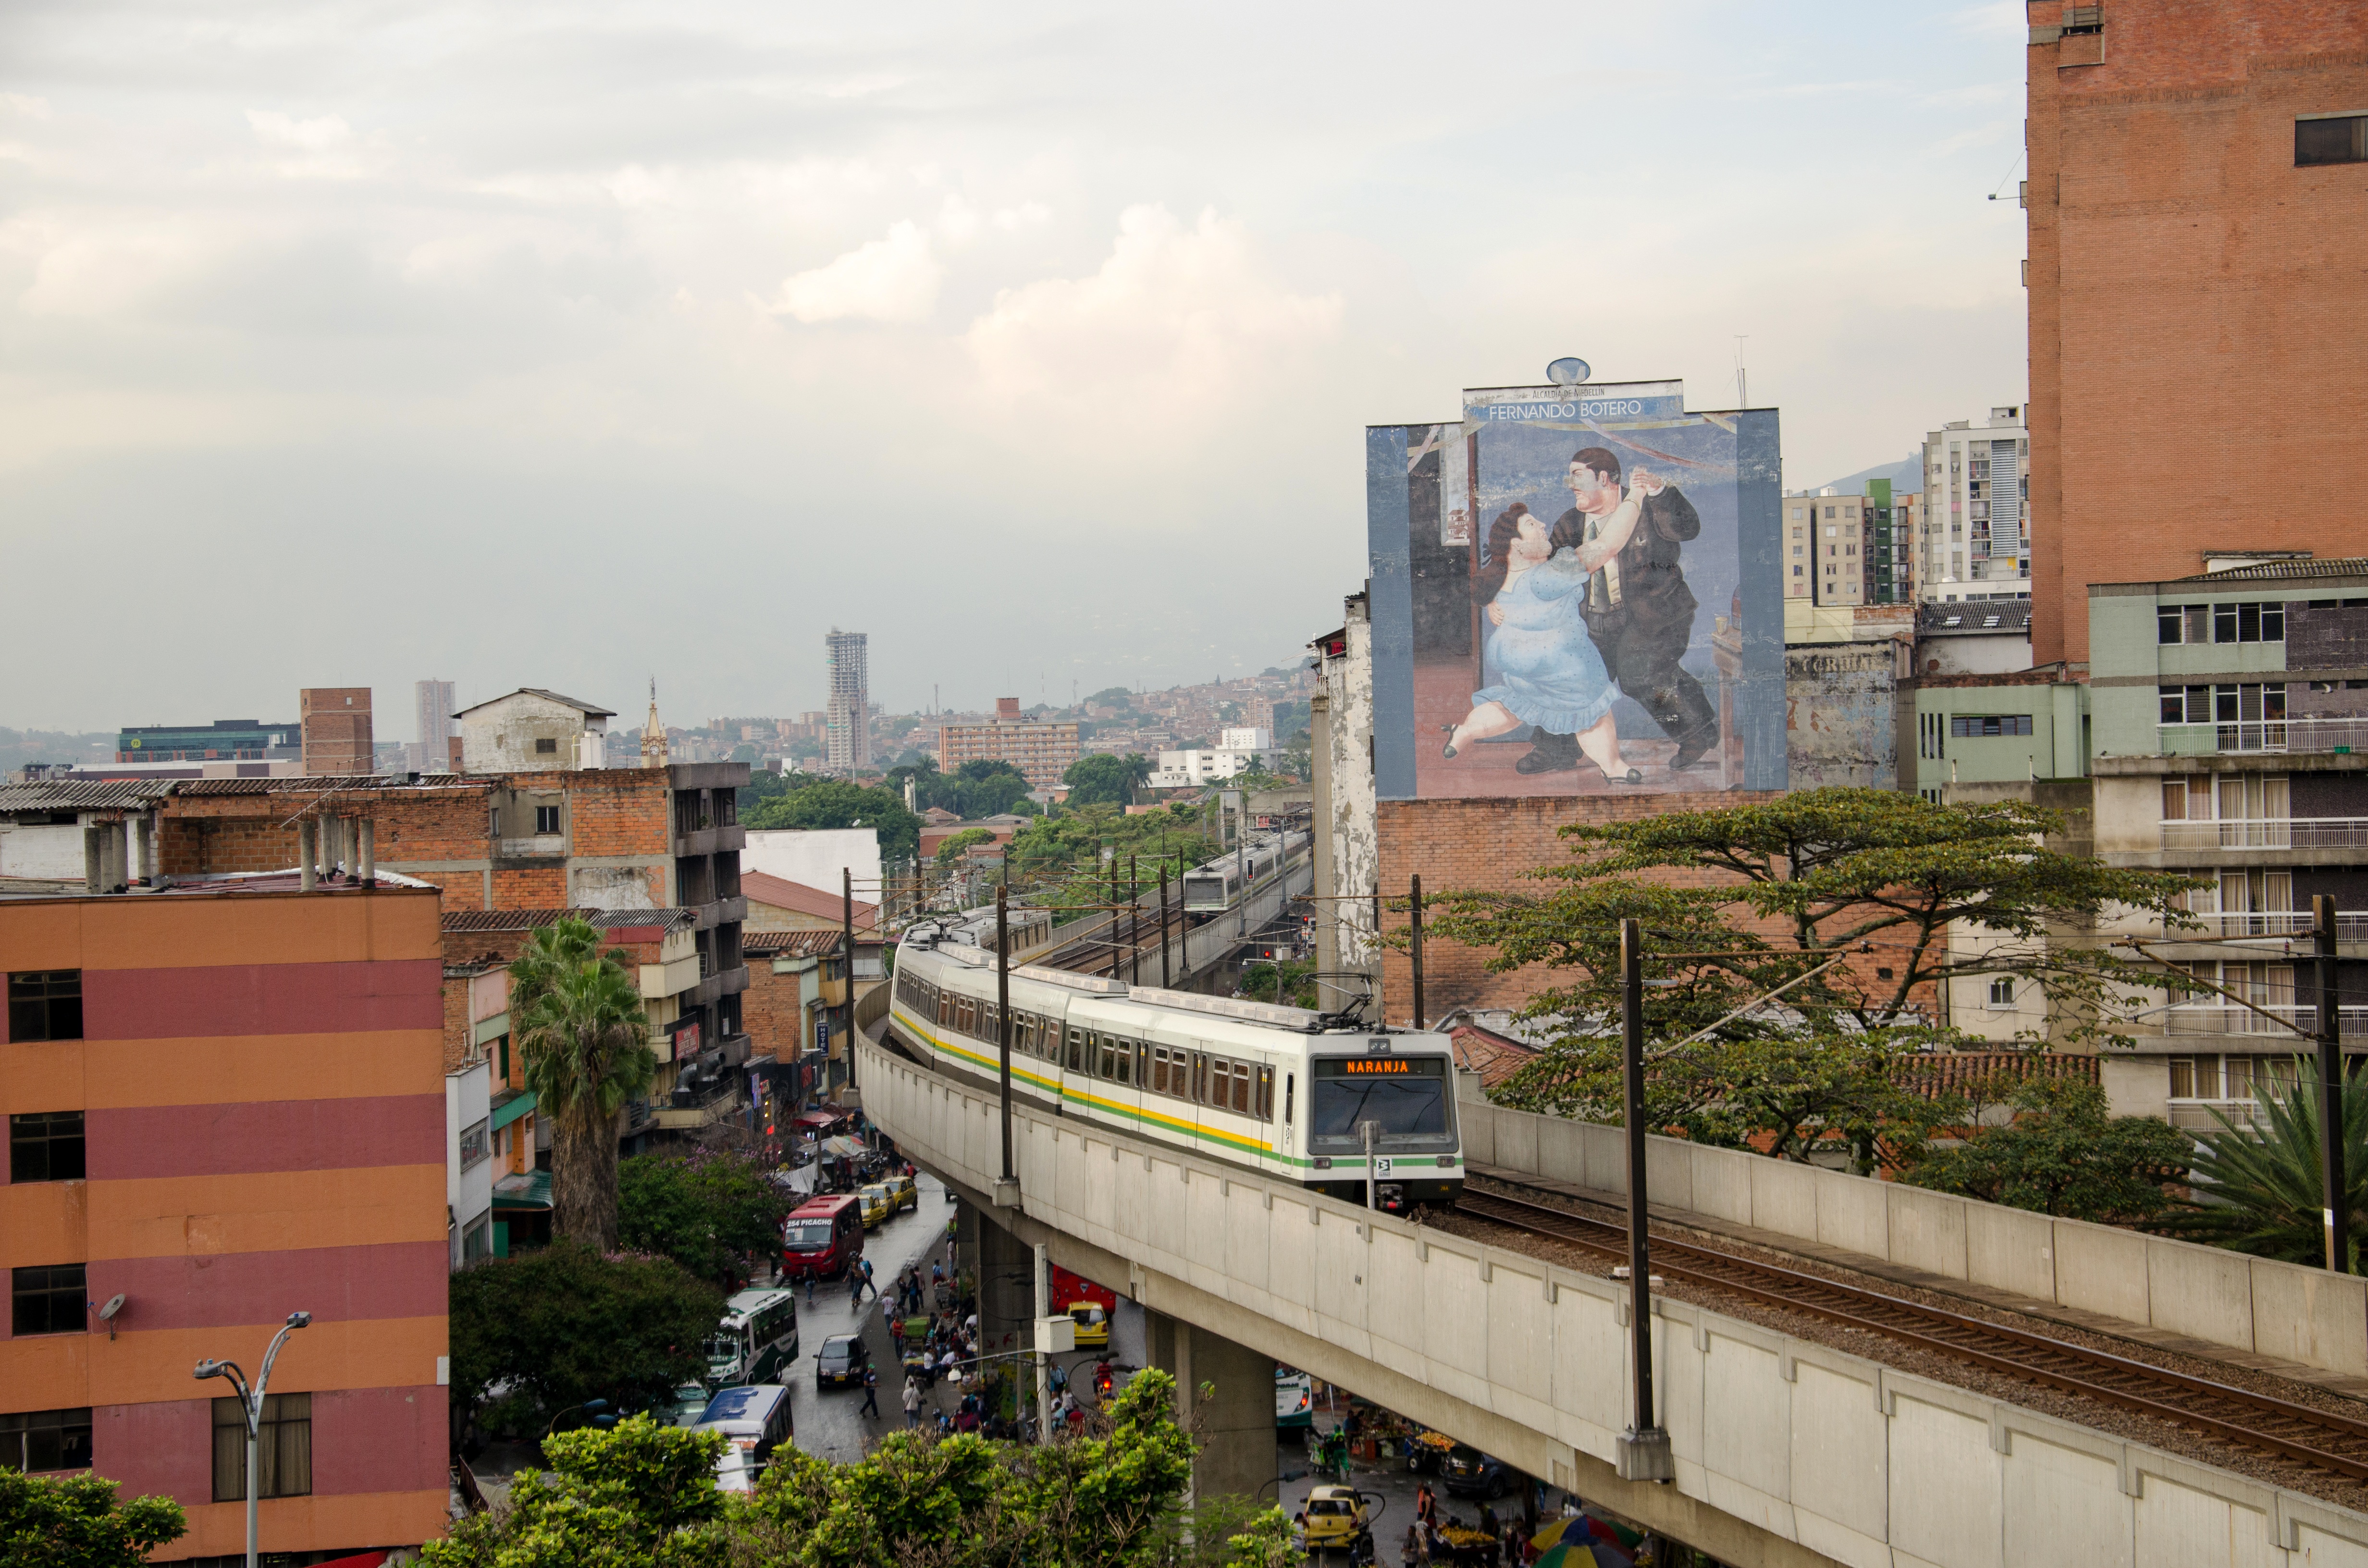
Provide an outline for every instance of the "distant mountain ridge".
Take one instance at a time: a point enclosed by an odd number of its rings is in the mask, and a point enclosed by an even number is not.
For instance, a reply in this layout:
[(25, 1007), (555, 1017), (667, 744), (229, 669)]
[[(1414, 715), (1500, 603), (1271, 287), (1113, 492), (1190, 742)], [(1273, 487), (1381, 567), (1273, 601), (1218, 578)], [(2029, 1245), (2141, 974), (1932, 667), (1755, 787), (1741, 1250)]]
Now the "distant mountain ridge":
[(1898, 462), (1873, 467), (1830, 482), (1818, 488), (1830, 488), (1839, 494), (1863, 494), (1870, 480), (1889, 480), (1896, 494), (1907, 490), (1922, 488), (1922, 453), (1919, 448)]

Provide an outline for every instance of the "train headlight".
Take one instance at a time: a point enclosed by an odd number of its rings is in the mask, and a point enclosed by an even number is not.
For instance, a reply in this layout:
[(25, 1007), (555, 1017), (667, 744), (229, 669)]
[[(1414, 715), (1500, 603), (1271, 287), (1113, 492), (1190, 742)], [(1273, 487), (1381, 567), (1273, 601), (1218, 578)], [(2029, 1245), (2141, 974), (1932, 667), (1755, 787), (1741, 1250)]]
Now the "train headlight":
[(1456, 1156), (1450, 1154), (1443, 1154), (1437, 1157), (1437, 1165), (1440, 1168), (1452, 1168), (1456, 1163)]
[(1315, 1156), (1311, 1161), (1312, 1168), (1317, 1170), (1327, 1170), (1331, 1168), (1333, 1164), (1332, 1159), (1327, 1156)]

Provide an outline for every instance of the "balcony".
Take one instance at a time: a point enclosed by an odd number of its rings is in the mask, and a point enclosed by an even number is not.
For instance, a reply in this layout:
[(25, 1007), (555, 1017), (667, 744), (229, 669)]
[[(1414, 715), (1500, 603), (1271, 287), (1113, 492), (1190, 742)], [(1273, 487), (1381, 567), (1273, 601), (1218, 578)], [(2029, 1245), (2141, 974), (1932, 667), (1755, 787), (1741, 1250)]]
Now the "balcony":
[(746, 846), (746, 831), (740, 825), (712, 826), (675, 834), (673, 854), (678, 858), (705, 856), (721, 851), (738, 851)]
[[(2308, 938), (2315, 933), (2315, 918), (2309, 911), (2261, 911), (2193, 915), (2190, 917), (2201, 922), (2201, 929), (2169, 930), (2161, 940), (2171, 942), (2248, 937)], [(2368, 913), (2338, 912), (2337, 931), (2339, 943), (2368, 942)]]
[(2168, 1118), (2172, 1127), (2186, 1131), (2205, 1133), (2221, 1131), (2221, 1121), (2212, 1114), (2215, 1109), (2230, 1123), (2240, 1128), (2250, 1126), (2261, 1119), (2260, 1103), (2252, 1098), (2206, 1100), (2171, 1100), (2168, 1106)]
[(2159, 725), (2159, 753), (2168, 756), (2202, 756), (2257, 752), (2347, 755), (2356, 753), (2368, 754), (2368, 718), (2289, 718), (2202, 723)]
[[(2312, 1006), (2262, 1004), (2262, 1013), (2231, 1004), (2177, 1004), (2161, 1011), (2165, 1033), (2173, 1036), (2259, 1036), (2301, 1043), (2301, 1038), (2316, 1032), (2318, 1009)], [(2343, 1006), (2339, 1009), (2340, 1032), (2349, 1040), (2368, 1029), (2368, 1006)]]
[(2260, 849), (2337, 850), (2368, 847), (2368, 818), (2261, 818), (2199, 821), (2166, 821), (2160, 824), (2161, 847), (2166, 850)]

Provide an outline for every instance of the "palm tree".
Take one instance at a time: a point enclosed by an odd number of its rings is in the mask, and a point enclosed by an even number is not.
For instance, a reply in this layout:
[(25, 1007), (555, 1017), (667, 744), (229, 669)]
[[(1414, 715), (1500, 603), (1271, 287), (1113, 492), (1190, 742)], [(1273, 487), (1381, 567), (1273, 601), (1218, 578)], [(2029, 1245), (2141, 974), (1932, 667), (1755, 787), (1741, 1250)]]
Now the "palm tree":
[(538, 1108), (553, 1121), (553, 1232), (610, 1252), (619, 1240), (617, 1117), (628, 1100), (648, 1090), (657, 1062), (648, 1044), (649, 1024), (634, 978), (613, 953), (598, 953), (599, 932), (587, 922), (570, 916), (535, 931), (511, 970), (513, 1018), (527, 1084), (538, 1096)]
[[(2221, 1130), (2204, 1134), (2192, 1170), (2194, 1194), (2182, 1211), (2161, 1221), (2161, 1228), (2181, 1237), (2299, 1264), (2318, 1266), (2326, 1259), (2317, 1062), (2298, 1059), (2292, 1083), (2257, 1079), (2255, 1094), (2260, 1109), (2252, 1126), (2238, 1126), (2214, 1109)], [(2343, 1092), (2345, 1182), (2351, 1245), (2347, 1270), (2358, 1274), (2368, 1214), (2368, 1086), (2361, 1076), (2346, 1074)]]

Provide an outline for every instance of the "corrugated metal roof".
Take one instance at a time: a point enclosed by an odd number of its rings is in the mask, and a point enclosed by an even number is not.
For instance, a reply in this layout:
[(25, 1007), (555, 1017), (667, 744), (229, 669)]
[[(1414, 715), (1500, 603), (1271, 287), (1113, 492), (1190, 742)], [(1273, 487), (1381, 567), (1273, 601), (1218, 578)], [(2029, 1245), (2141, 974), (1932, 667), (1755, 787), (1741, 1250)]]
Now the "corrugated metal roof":
[(103, 780), (92, 779), (63, 779), (0, 787), (0, 812), (126, 810), (141, 810), (174, 792), (174, 785), (192, 782), (185, 780), (155, 779)]
[(696, 912), (683, 908), (609, 910), (586, 908), (543, 908), (446, 911), (442, 916), (442, 929), (448, 933), (518, 931), (542, 928), (571, 915), (602, 929), (655, 926), (674, 927), (696, 922)]
[(298, 793), (379, 791), (410, 789), (490, 789), (493, 780), (480, 776), (433, 774), (421, 776), (407, 785), (388, 775), (334, 776), (326, 775), (299, 775), (260, 778), (206, 778), (179, 780), (176, 794), (186, 797), (206, 797)]
[(836, 952), (842, 940), (842, 932), (836, 930), (814, 929), (785, 931), (743, 932), (742, 949), (744, 955), (804, 957), (820, 956)]
[(2181, 578), (2180, 582), (2201, 583), (2329, 577), (2368, 577), (2368, 558), (2340, 558), (2325, 560), (2289, 560), (2267, 562)]

